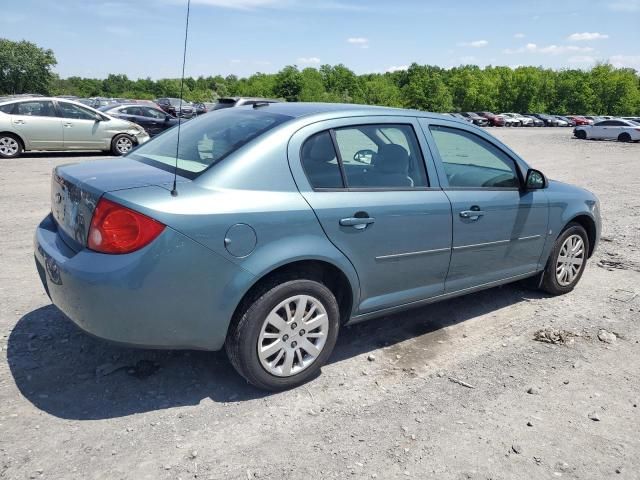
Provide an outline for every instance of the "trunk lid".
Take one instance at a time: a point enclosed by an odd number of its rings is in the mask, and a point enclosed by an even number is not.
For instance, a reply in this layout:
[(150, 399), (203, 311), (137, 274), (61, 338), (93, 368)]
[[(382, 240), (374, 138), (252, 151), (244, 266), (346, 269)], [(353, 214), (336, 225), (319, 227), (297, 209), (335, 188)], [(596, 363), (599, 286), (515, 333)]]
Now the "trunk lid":
[(83, 163), (63, 165), (55, 168), (52, 175), (51, 204), (52, 215), (58, 226), (58, 230), (65, 243), (77, 252), (86, 246), (88, 232), (93, 214), (98, 201), (105, 192), (109, 192), (155, 185), (170, 189), (174, 174), (127, 158), (118, 158), (93, 161)]

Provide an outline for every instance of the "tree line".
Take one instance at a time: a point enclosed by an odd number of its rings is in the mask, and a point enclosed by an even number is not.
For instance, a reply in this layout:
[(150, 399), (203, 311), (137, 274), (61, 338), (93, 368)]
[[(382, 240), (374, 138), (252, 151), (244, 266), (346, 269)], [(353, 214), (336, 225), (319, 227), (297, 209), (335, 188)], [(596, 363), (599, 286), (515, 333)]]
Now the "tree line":
[[(184, 99), (192, 101), (211, 101), (223, 96), (254, 96), (278, 98), (291, 101), (345, 102), (411, 108), (439, 112), (464, 111), (525, 112), (544, 112), (558, 114), (640, 115), (640, 77), (634, 69), (616, 68), (609, 64), (599, 64), (588, 70), (572, 69), (556, 70), (533, 66), (511, 67), (467, 65), (445, 69), (441, 67), (414, 63), (402, 71), (358, 75), (342, 64), (300, 69), (296, 65), (288, 66), (273, 74), (257, 73), (245, 78), (239, 78), (234, 75), (189, 77), (184, 79)], [(163, 97), (178, 97), (180, 93), (180, 79), (129, 79), (125, 74), (111, 74), (103, 79), (75, 77), (61, 78), (51, 71), (56, 62), (53, 52), (29, 42), (15, 42), (0, 38), (0, 94), (33, 93), (87, 97), (97, 96), (148, 99)]]

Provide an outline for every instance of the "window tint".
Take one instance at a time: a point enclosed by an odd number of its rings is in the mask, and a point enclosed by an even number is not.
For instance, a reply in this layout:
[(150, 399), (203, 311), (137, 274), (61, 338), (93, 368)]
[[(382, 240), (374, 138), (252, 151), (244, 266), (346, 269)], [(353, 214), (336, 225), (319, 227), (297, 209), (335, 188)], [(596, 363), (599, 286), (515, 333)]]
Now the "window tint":
[(20, 102), (16, 104), (15, 109), (13, 113), (19, 115), (37, 116), (48, 117), (56, 117), (56, 112), (52, 101), (30, 101), (28, 102)]
[(0, 105), (0, 112), (2, 112), (6, 114), (11, 114), (14, 108), (15, 104), (11, 103), (11, 104)]
[(336, 129), (335, 134), (336, 143), (339, 150), (346, 178), (347, 186), (355, 188), (399, 188), (428, 187), (424, 164), (413, 128), (408, 125), (365, 125), (360, 126)]
[(329, 132), (325, 131), (314, 135), (306, 140), (301, 150), (301, 155), (302, 165), (312, 187), (315, 188), (341, 188), (344, 186), (333, 143)]
[(122, 112), (129, 115), (140, 116), (144, 116), (144, 114), (141, 108), (142, 107), (132, 106), (133, 107), (128, 107), (124, 108)]
[(479, 187), (492, 188), (519, 188), (519, 179), (514, 161), (503, 152), (489, 142), (470, 132), (449, 127), (431, 126), (430, 129), (443, 163), (444, 169), (451, 187), (462, 187), (475, 188)]
[(96, 118), (94, 113), (81, 107), (77, 105), (65, 102), (58, 102), (62, 117), (66, 118), (88, 120), (95, 120)]
[(164, 120), (167, 114), (159, 110), (149, 107), (142, 107), (143, 115), (144, 116)]

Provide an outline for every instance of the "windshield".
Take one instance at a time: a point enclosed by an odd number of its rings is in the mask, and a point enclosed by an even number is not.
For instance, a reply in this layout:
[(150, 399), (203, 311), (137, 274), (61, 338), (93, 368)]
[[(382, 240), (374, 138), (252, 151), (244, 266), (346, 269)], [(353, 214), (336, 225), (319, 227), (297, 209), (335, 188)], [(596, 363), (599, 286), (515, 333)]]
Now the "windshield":
[[(267, 131), (292, 118), (289, 116), (270, 113), (263, 110), (247, 109), (230, 109), (220, 111), (186, 122), (181, 125), (177, 166), (179, 175), (189, 178), (194, 178), (206, 169), (220, 161), (234, 151)], [(178, 128), (174, 127), (163, 134), (137, 148), (128, 157), (171, 172), (175, 170)]]

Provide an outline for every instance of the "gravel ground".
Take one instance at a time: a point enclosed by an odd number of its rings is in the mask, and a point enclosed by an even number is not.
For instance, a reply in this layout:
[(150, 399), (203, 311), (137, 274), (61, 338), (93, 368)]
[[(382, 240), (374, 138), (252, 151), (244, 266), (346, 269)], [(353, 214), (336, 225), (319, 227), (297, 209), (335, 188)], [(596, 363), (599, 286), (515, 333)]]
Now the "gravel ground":
[[(640, 468), (640, 235), (637, 217), (640, 207), (640, 145), (572, 140), (570, 129), (497, 129), (492, 131), (550, 177), (588, 187), (602, 199), (603, 240), (575, 292), (555, 299), (517, 285), (497, 288), (344, 329), (333, 356), (318, 379), (296, 390), (272, 395), (255, 390), (238, 378), (222, 353), (135, 350), (112, 345), (83, 334), (51, 306), (39, 282), (32, 257), (32, 237), (35, 226), (48, 211), (50, 171), (57, 164), (84, 160), (88, 156), (35, 154), (13, 161), (0, 161), (0, 379), (0, 479), (98, 479), (409, 478), (476, 479), (568, 478), (575, 479), (637, 479)], [(547, 334), (537, 337), (552, 343), (535, 341), (536, 331), (548, 327)]]

